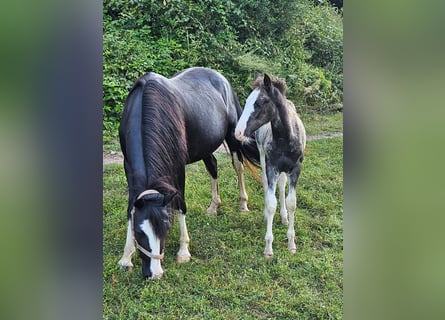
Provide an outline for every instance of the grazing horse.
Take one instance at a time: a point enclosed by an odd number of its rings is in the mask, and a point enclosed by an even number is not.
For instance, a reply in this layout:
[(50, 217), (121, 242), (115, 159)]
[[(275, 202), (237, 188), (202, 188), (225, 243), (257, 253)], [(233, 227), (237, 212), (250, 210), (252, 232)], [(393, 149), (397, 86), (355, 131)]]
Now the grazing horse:
[(248, 158), (254, 155), (257, 146), (242, 144), (234, 137), (234, 129), (241, 113), (241, 108), (236, 96), (229, 83), (221, 74), (206, 68), (189, 68), (168, 79), (161, 75), (151, 72), (138, 79), (128, 95), (119, 130), (120, 143), (124, 158), (124, 165), (129, 191), (129, 198), (127, 211), (128, 225), (126, 242), (123, 255), (118, 263), (125, 268), (132, 268), (131, 255), (138, 249), (142, 262), (142, 274), (144, 278), (160, 278), (163, 273), (161, 263), (166, 236), (171, 224), (173, 211), (177, 212), (180, 229), (179, 250), (177, 254), (177, 262), (188, 262), (191, 256), (188, 249), (189, 237), (185, 220), (186, 206), (184, 195), (185, 181), (185, 165), (202, 159), (211, 176), (212, 200), (207, 212), (214, 215), (221, 202), (218, 189), (216, 158), (212, 154), (225, 140), (232, 156), (232, 163), (237, 173), (240, 192), (240, 211), (247, 211), (247, 198), (243, 175), (243, 155)]
[[(272, 244), (273, 240), (272, 227), (273, 218), (277, 205), (277, 200), (275, 194), (277, 182), (279, 186), (280, 202), (280, 213), (283, 224), (288, 224), (288, 248), (291, 253), (296, 253), (294, 222), (294, 214), (296, 207), (296, 185), (301, 169), (306, 141), (306, 135), (304, 126), (296, 112), (294, 104), (285, 97), (287, 87), (284, 81), (277, 80), (272, 81), (266, 73), (263, 77), (257, 76), (254, 82), (254, 89), (247, 98), (245, 107), (235, 129), (235, 135), (238, 140), (245, 142), (254, 131), (260, 155), (260, 161), (262, 169), (262, 181), (265, 194), (265, 203), (264, 214), (267, 221), (267, 227), (265, 239), (266, 244), (264, 254), (267, 258), (273, 256)], [(289, 182), (288, 196), (285, 198), (285, 186), (287, 178)]]

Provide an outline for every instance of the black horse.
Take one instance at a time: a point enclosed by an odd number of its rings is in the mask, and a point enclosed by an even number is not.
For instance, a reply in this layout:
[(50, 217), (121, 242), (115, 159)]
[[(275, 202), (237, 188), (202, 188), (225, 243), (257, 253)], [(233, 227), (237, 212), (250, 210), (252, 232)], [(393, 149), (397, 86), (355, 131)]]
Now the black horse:
[(221, 202), (218, 190), (216, 158), (212, 154), (225, 140), (232, 156), (232, 163), (237, 173), (240, 192), (240, 211), (247, 211), (247, 195), (245, 189), (243, 174), (243, 155), (247, 158), (258, 157), (258, 151), (254, 142), (249, 145), (240, 143), (234, 136), (234, 130), (241, 113), (241, 108), (236, 96), (229, 83), (222, 75), (213, 70), (205, 68), (189, 68), (168, 79), (158, 74), (151, 72), (137, 80), (127, 98), (119, 130), (121, 148), (124, 155), (124, 166), (129, 189), (127, 237), (123, 255), (118, 264), (126, 268), (132, 267), (131, 257), (137, 248), (142, 259), (142, 274), (144, 278), (160, 278), (163, 273), (161, 265), (165, 240), (172, 221), (172, 212), (177, 210), (180, 229), (179, 250), (177, 254), (177, 262), (188, 262), (191, 256), (188, 249), (189, 239), (185, 220), (186, 206), (184, 195), (185, 181), (185, 165), (202, 159), (211, 176), (212, 196), (211, 204), (207, 210), (208, 214), (215, 214)]
[[(293, 103), (285, 97), (287, 87), (284, 81), (278, 80), (273, 81), (266, 75), (263, 77), (257, 76), (254, 82), (254, 89), (247, 99), (245, 107), (235, 130), (236, 138), (242, 141), (248, 141), (248, 137), (254, 132), (259, 151), (262, 170), (262, 179), (265, 196), (265, 205), (264, 212), (267, 222), (267, 229), (265, 239), (266, 243), (264, 253), (265, 257), (271, 257), (273, 253), (272, 244), (273, 240), (272, 227), (273, 218), (277, 205), (275, 193), (277, 182), (279, 187), (280, 201), (280, 213), (283, 224), (288, 224), (288, 248), (291, 253), (296, 253), (294, 222), (294, 214), (296, 207), (296, 185), (300, 174), (306, 142), (306, 134), (304, 126), (296, 111)], [(285, 198), (285, 186), (287, 178), (289, 179), (289, 188), (287, 197)]]

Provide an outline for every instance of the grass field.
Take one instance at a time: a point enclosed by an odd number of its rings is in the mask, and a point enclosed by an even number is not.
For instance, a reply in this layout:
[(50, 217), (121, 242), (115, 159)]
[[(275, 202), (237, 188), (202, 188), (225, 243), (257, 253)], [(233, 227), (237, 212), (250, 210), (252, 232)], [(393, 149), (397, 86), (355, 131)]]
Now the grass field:
[(107, 165), (104, 169), (104, 213), (103, 250), (104, 254), (103, 285), (103, 319), (341, 319), (343, 311), (343, 264), (342, 201), (343, 197), (342, 180), (343, 138), (335, 138), (309, 141), (297, 190), (296, 234), (297, 252), (294, 256), (287, 251), (286, 227), (281, 224), (278, 211), (274, 220), (274, 257), (269, 260), (263, 258), (265, 227), (262, 186), (246, 170), (246, 178), (250, 212), (246, 214), (238, 213), (238, 193), (236, 176), (227, 153), (217, 153), (220, 189), (223, 204), (216, 217), (206, 215), (206, 209), (210, 201), (210, 179), (202, 162), (187, 166), (186, 202), (188, 206), (187, 223), (191, 240), (190, 247), (192, 258), (189, 263), (177, 264), (175, 258), (178, 248), (179, 230), (176, 220), (169, 234), (163, 264), (164, 276), (157, 281), (142, 280), (140, 259), (134, 254), (134, 272), (125, 272), (116, 265), (122, 254), (126, 232), (127, 187), (123, 167), (117, 164)]

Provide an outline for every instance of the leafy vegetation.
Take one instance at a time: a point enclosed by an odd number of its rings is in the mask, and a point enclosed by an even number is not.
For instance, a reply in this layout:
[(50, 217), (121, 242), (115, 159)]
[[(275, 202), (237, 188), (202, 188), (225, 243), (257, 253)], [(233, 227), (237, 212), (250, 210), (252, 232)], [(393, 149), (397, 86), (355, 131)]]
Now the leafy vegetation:
[(325, 2), (305, 0), (294, 1), (248, 0), (134, 0), (130, 1), (106, 0), (103, 3), (104, 37), (103, 45), (104, 135), (105, 142), (116, 137), (118, 124), (127, 94), (135, 80), (149, 71), (154, 71), (168, 77), (185, 68), (195, 66), (205, 66), (220, 71), (232, 84), (241, 102), (245, 100), (255, 71), (266, 72), (285, 79), (289, 87), (288, 97), (302, 107), (300, 112), (326, 114), (342, 110), (343, 73), (343, 53), (342, 11)]
[(274, 257), (270, 260), (263, 259), (262, 252), (264, 247), (265, 223), (262, 212), (264, 204), (262, 186), (246, 171), (246, 180), (250, 212), (244, 215), (238, 212), (238, 193), (236, 176), (227, 153), (215, 153), (218, 160), (220, 189), (223, 204), (216, 217), (206, 215), (206, 208), (210, 201), (210, 179), (202, 162), (187, 166), (186, 197), (188, 208), (187, 222), (191, 239), (190, 248), (192, 259), (189, 263), (177, 264), (174, 259), (178, 248), (179, 230), (176, 222), (170, 231), (163, 264), (165, 275), (158, 281), (143, 281), (140, 273), (141, 263), (139, 258), (134, 256), (135, 269), (132, 273), (121, 270), (117, 264), (123, 249), (126, 233), (127, 186), (122, 165), (107, 165), (104, 169), (104, 219), (103, 248), (104, 252), (103, 287), (104, 298), (103, 319), (290, 319), (342, 319), (342, 263), (343, 237), (342, 230), (342, 138), (308, 141), (307, 153), (297, 188), (296, 239), (298, 250), (294, 256), (287, 251), (286, 227), (281, 225), (278, 212), (274, 222)]

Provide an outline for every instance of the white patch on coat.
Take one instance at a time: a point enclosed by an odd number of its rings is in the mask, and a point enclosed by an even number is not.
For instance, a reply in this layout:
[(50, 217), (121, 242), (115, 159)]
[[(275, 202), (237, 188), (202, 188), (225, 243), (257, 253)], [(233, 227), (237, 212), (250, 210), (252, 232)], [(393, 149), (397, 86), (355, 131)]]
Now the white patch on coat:
[(248, 97), (242, 114), (239, 120), (235, 129), (235, 137), (240, 141), (244, 141), (248, 138), (244, 135), (247, 124), (247, 122), (249, 119), (254, 110), (254, 104), (258, 97), (260, 93), (260, 89), (254, 89)]
[[(141, 229), (146, 235), (148, 237), (150, 246), (152, 251), (151, 252), (156, 255), (160, 255), (161, 254), (160, 249), (161, 242), (159, 238), (155, 235), (153, 228), (149, 220), (144, 220), (142, 224), (140, 225)], [(159, 278), (163, 275), (163, 270), (161, 266), (161, 260), (157, 259), (150, 259), (150, 267), (152, 274), (152, 279)]]
[(180, 212), (178, 214), (178, 219), (180, 231), (180, 236), (179, 243), (180, 247), (178, 252), (177, 255), (177, 262), (180, 263), (186, 262), (190, 261), (191, 255), (188, 248), (190, 240), (185, 219), (185, 215)]
[(124, 252), (122, 257), (119, 261), (118, 264), (123, 267), (125, 268), (129, 268), (133, 267), (131, 260), (133, 254), (136, 250), (134, 243), (134, 238), (132, 230), (132, 228), (130, 220), (128, 222), (127, 229), (126, 244), (125, 242)]

